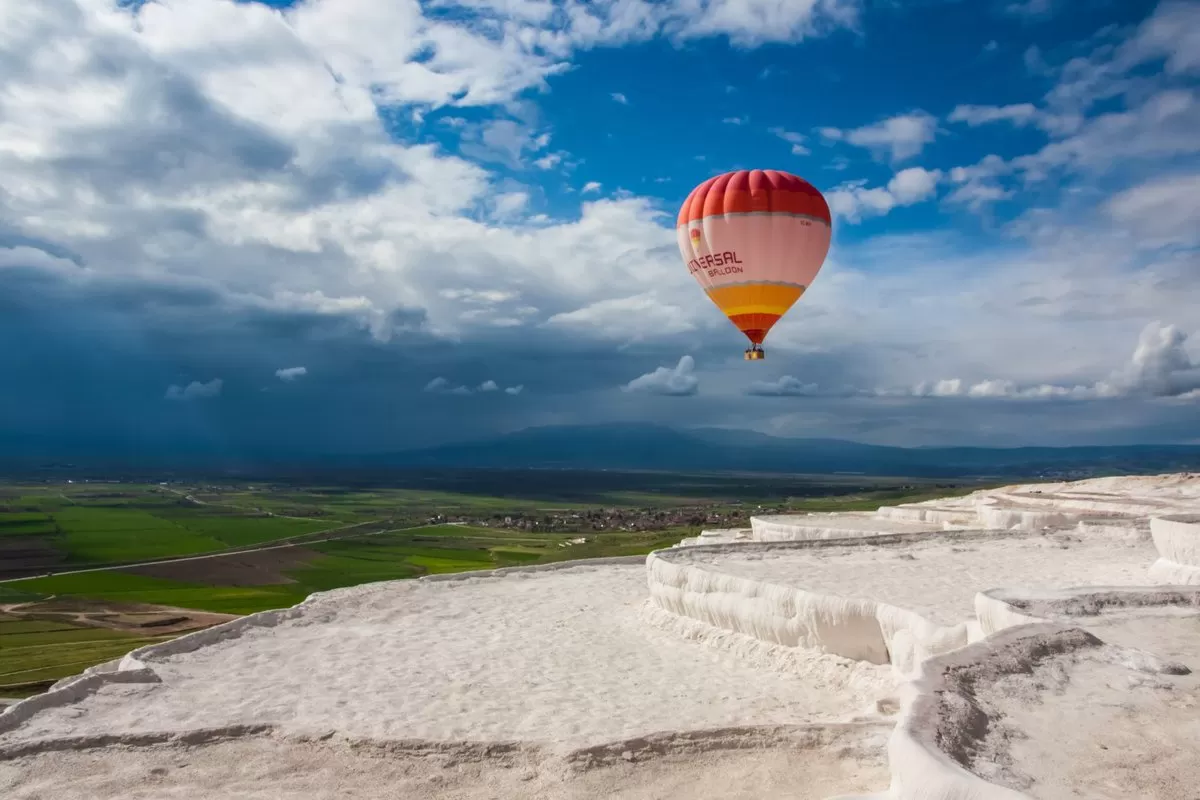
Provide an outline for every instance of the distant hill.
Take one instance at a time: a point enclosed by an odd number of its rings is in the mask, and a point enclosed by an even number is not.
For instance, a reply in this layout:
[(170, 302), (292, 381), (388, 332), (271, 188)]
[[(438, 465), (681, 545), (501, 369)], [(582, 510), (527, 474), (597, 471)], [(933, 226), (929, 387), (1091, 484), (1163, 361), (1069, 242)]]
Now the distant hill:
[(165, 471), (186, 474), (324, 475), (330, 478), (370, 475), (379, 478), (391, 470), (476, 468), (491, 469), (643, 470), (669, 472), (743, 472), (807, 474), (857, 473), (865, 475), (946, 478), (1086, 477), (1101, 474), (1200, 471), (1200, 446), (1143, 445), (1125, 446), (988, 448), (888, 447), (834, 439), (776, 437), (756, 432), (714, 428), (680, 429), (659, 424), (617, 424), (535, 427), (479, 441), (375, 454), (324, 454), (301, 450), (228, 451), (207, 440), (171, 444), (99, 439), (86, 444), (74, 441), (30, 441), (0, 437), (0, 471), (10, 475), (58, 476), (123, 472), (155, 480)]
[(1098, 473), (1134, 473), (1200, 470), (1200, 446), (1149, 445), (1072, 447), (970, 448), (903, 448), (871, 445), (834, 439), (781, 438), (758, 433), (709, 428), (683, 430), (649, 424), (608, 424), (591, 426), (555, 426), (531, 428), (485, 440), (367, 457), (361, 461), (385, 467), (436, 467), (614, 469), (681, 471), (744, 471), (829, 474), (834, 472), (935, 477), (976, 476), (1084, 475)]

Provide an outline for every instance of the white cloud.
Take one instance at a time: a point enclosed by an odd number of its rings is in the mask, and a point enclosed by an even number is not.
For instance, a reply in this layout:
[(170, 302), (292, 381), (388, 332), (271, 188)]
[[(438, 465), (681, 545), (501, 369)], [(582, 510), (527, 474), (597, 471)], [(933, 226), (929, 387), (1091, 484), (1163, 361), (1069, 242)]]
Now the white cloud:
[[(991, 379), (969, 384), (959, 379), (945, 379), (930, 383), (919, 383), (911, 389), (911, 396), (922, 397), (987, 399), (1064, 400), (1082, 400), (1117, 396), (1117, 390), (1105, 384), (1069, 387), (1045, 384), (1022, 387), (1011, 381)], [(887, 391), (879, 393), (886, 396), (893, 393)]]
[(493, 216), (497, 219), (509, 219), (520, 215), (528, 207), (530, 197), (527, 191), (512, 191), (497, 194), (492, 198)]
[[(556, 314), (546, 321), (545, 327), (603, 339), (628, 340), (685, 333), (695, 329), (693, 317), (713, 310), (689, 301), (690, 314), (683, 306), (667, 302), (658, 293), (648, 292), (638, 295), (602, 300), (572, 311)], [(696, 286), (684, 286), (684, 294), (691, 294), (694, 301)], [(680, 264), (679, 272), (686, 273)], [(709, 319), (715, 322), (716, 318), (710, 315)]]
[(1106, 205), (1107, 213), (1146, 244), (1158, 246), (1171, 244), (1188, 245), (1200, 245), (1200, 172), (1156, 178), (1114, 195)]
[(988, 154), (975, 165), (955, 167), (948, 172), (948, 179), (959, 186), (944, 199), (946, 203), (962, 205), (976, 212), (980, 211), (992, 203), (1013, 196), (1014, 192), (999, 183), (1000, 177), (1012, 174), (1013, 168), (996, 154)]
[(599, 192), (602, 185), (600, 182), (593, 181), (589, 181), (581, 188), (581, 193)]
[[(950, 118), (976, 125), (1005, 119), (1016, 124), (1035, 124), (1054, 139), (1038, 151), (1012, 159), (1010, 164), (1028, 184), (1068, 173), (1105, 173), (1122, 166), (1200, 154), (1200, 139), (1193, 134), (1200, 125), (1200, 100), (1194, 86), (1185, 86), (1179, 79), (1200, 74), (1200, 3), (1166, 0), (1127, 37), (1116, 25), (1101, 29), (1091, 40), (1092, 51), (1053, 67), (1035, 47), (1025, 53), (1030, 72), (1057, 79), (1039, 107), (1022, 104), (1000, 107), (974, 106), (957, 108)], [(1094, 108), (1105, 101), (1118, 107), (1095, 115)]]
[(303, 366), (281, 368), (275, 371), (276, 377), (285, 382), (291, 382), (299, 378), (307, 375), (307, 368)]
[(749, 120), (748, 116), (735, 116), (733, 117), (729, 117), (723, 118), (722, 122), (725, 124), (738, 125), (746, 124)]
[(622, 387), (625, 392), (640, 392), (670, 396), (691, 396), (697, 394), (699, 383), (698, 378), (694, 373), (694, 359), (689, 355), (683, 355), (674, 368), (660, 367), (651, 372), (634, 379)]
[(900, 205), (909, 205), (927, 199), (936, 193), (936, 186), (942, 175), (940, 170), (927, 170), (920, 167), (910, 167), (895, 174), (888, 184), (888, 189)]
[(220, 396), (223, 384), (222, 378), (215, 378), (205, 383), (193, 381), (183, 387), (173, 384), (169, 386), (164, 395), (166, 399), (183, 401)]
[(1022, 61), (1026, 71), (1029, 75), (1041, 76), (1049, 73), (1049, 67), (1040, 49), (1037, 45), (1031, 45), (1022, 53)]
[(1165, 71), (1172, 75), (1191, 75), (1200, 74), (1200, 3), (1187, 0), (1166, 0), (1157, 6), (1154, 13), (1140, 25), (1135, 35), (1123, 45), (1117, 55), (1118, 60), (1126, 64), (1133, 65), (1163, 59)]
[(1185, 348), (1189, 336), (1176, 327), (1158, 322), (1154, 322), (1147, 325), (1142, 332), (1128, 368), (1118, 377), (1129, 389), (1145, 392), (1157, 397), (1173, 397), (1189, 395), (1200, 388), (1200, 363), (1192, 360)]
[(1005, 6), (1006, 13), (1028, 19), (1050, 17), (1057, 9), (1058, 5), (1057, 0), (1019, 0)]
[(793, 155), (807, 155), (812, 152), (804, 144), (806, 137), (799, 133), (789, 131), (779, 127), (772, 127), (770, 132), (787, 142), (791, 145), (791, 151)]
[(1021, 103), (1002, 106), (970, 105), (961, 105), (956, 107), (947, 118), (949, 122), (962, 122), (972, 127), (1003, 121), (1019, 126), (1023, 126), (1032, 122), (1037, 118), (1039, 112), (1036, 106), (1031, 103)]
[(1176, 326), (1154, 321), (1143, 326), (1134, 350), (1127, 362), (1112, 370), (1104, 378), (1091, 382), (1071, 384), (1039, 383), (1022, 383), (1008, 378), (990, 378), (975, 380), (952, 378), (920, 382), (910, 387), (862, 389), (851, 388), (836, 392), (823, 391), (817, 383), (806, 383), (787, 375), (772, 381), (756, 381), (747, 389), (746, 394), (764, 396), (852, 396), (1043, 400), (1089, 400), (1123, 398), (1138, 396), (1186, 400), (1200, 398), (1200, 358), (1194, 360), (1187, 350), (1188, 336)]
[[(300, 37), (310, 32), (321, 41), (372, 32), (374, 5), (309, 3), (353, 27), (313, 26), (253, 3), (147, 4), (136, 21), (129, 11), (90, 6), (81, 14), (70, 0), (50, 0), (29, 12), (46, 49), (29, 49), (10, 27), (1, 42), (8, 90), (0, 98), (0, 165), (8, 217), (22, 220), (22, 235), (56, 242), (98, 273), (197, 280), (257, 303), (356, 317), (382, 340), (391, 336), (390, 315), (401, 309), (422, 311), (428, 332), (446, 336), (473, 329), (533, 324), (619, 296), (621, 290), (680, 292), (687, 284), (665, 242), (659, 210), (637, 197), (587, 204), (577, 220), (523, 220), (525, 227), (512, 225), (531, 202), (526, 189), (499, 181), (478, 165), (427, 146), (396, 143), (381, 126), (370, 85), (355, 83), (352, 68), (335, 77)], [(549, 144), (532, 111), (511, 106), (512, 119), (457, 126), (479, 157), (514, 164)], [(488, 311), (467, 315), (439, 292), (465, 286), (509, 297)], [(76, 48), (81, 57), (25, 68), (31, 57), (58, 48)], [(538, 167), (561, 167), (560, 152), (538, 157)], [(244, 37), (215, 51), (209, 37)], [(106, 58), (124, 66), (92, 72)], [(195, 13), (199, 7), (211, 8), (214, 20)]]
[(946, 203), (961, 205), (975, 212), (979, 212), (993, 203), (1012, 197), (1015, 192), (995, 184), (981, 181), (970, 181), (963, 184), (946, 196)]
[[(466, 396), (476, 394), (486, 394), (500, 392), (501, 388), (496, 381), (489, 379), (484, 381), (474, 388), (464, 385), (453, 386), (446, 378), (440, 376), (431, 380), (424, 386), (423, 391), (428, 393), (447, 394), (459, 396)], [(503, 388), (503, 393), (512, 396), (518, 395), (524, 389), (522, 385)]]
[(1000, 157), (994, 154), (988, 154), (975, 165), (964, 167), (953, 167), (948, 174), (949, 179), (956, 183), (963, 183), (973, 181), (990, 179), (1011, 172), (1011, 167)]
[(818, 385), (814, 383), (805, 383), (792, 376), (784, 375), (773, 381), (753, 381), (745, 392), (750, 395), (765, 396), (813, 396), (818, 395), (820, 391)]
[(528, 154), (537, 154), (549, 144), (550, 137), (549, 133), (537, 131), (536, 127), (524, 122), (508, 119), (494, 119), (475, 125), (468, 124), (463, 130), (460, 149), (463, 154), (480, 161), (500, 163), (515, 169), (523, 167)]
[(1030, 181), (1044, 180), (1061, 170), (1103, 172), (1118, 164), (1128, 163), (1136, 159), (1162, 159), (1200, 153), (1200, 138), (1194, 134), (1200, 127), (1200, 102), (1195, 91), (1180, 89), (1165, 89), (1148, 97), (1144, 101), (1125, 111), (1114, 111), (1087, 119), (1073, 135), (1051, 142), (1036, 153), (1015, 158), (1011, 162)]
[[(854, 22), (845, 3), (681, 3), (606, 2), (564, 5), (547, 16), (532, 3), (478, 2), (477, 26), (421, 16), (419, 5), (313, 0), (282, 13), (254, 3), (176, 0), (145, 5), (137, 19), (110, 3), (46, 0), (22, 5), (21, 24), (0, 26), (6, 90), (0, 94), (0, 169), (5, 217), (25, 240), (50, 242), (77, 263), (25, 246), (0, 255), (26, 269), (50, 270), (83, 287), (100, 278), (215, 293), (237, 309), (283, 311), (350, 321), (384, 342), (398, 330), (500, 347), (531, 334), (569, 350), (577, 337), (610, 353), (633, 340), (678, 353), (730, 325), (689, 279), (675, 251), (670, 210), (647, 198), (595, 200), (567, 219), (526, 216), (537, 168), (567, 171), (573, 163), (521, 91), (540, 88), (581, 46), (730, 34), (740, 43), (808, 36)], [(1200, 304), (1195, 253), (1147, 251), (1146, 244), (1185, 243), (1188, 223), (1180, 201), (1151, 201), (1172, 187), (1139, 178), (1140, 194), (1109, 181), (1098, 219), (1053, 208), (1025, 220), (1033, 232), (1002, 253), (946, 235), (839, 241), (814, 288), (772, 334), (773, 353), (795, 354), (817, 346), (839, 355), (837, 370), (878, 369), (880, 385), (911, 386), (936, 356), (940, 375), (962, 375), (968, 389), (1001, 375), (1018, 387), (1095, 385), (1098, 359), (1124, 346), (1115, 332), (1157, 317), (1187, 321)], [(1088, 123), (1052, 132), (1052, 149), (1025, 161), (898, 173), (883, 187), (851, 182), (828, 194), (842, 219), (859, 219), (933, 196), (948, 177), (954, 201), (985, 206), (1029, 175), (1072, 169), (1152, 176), (1156, 160), (1195, 154), (1196, 96), (1180, 82), (1194, 70), (1187, 30), (1166, 4), (1125, 45), (1112, 36), (1081, 64), (1053, 68), (1061, 90), (1037, 103), (1046, 118), (1093, 112)], [(863, 128), (822, 134), (897, 160), (919, 153), (937, 134), (923, 111)], [(389, 131), (408, 127), (416, 110), (441, 137), (462, 135), (472, 159), (531, 170), (515, 177), (434, 146), (397, 142)], [(1166, 75), (1176, 83), (1127, 82), (1126, 63), (1142, 65), (1137, 81)], [(468, 385), (444, 384), (444, 392), (478, 393), (480, 374)], [(812, 377), (805, 380), (838, 386), (843, 375)]]
[[(1136, 347), (1128, 363), (1112, 372), (1108, 378), (1091, 383), (1068, 386), (1051, 384), (1021, 385), (1007, 379), (988, 379), (972, 383), (959, 379), (945, 379), (930, 383), (920, 383), (912, 388), (911, 395), (919, 397), (938, 397), (1089, 400), (1144, 395), (1159, 398), (1192, 399), (1200, 389), (1200, 363), (1193, 362), (1185, 348), (1188, 336), (1175, 326), (1155, 321), (1145, 326), (1139, 336)], [(886, 390), (878, 394), (897, 394)]]
[(919, 155), (926, 145), (934, 141), (937, 135), (937, 119), (926, 111), (917, 111), (893, 116), (863, 127), (846, 130), (828, 127), (819, 129), (819, 133), (829, 141), (843, 141), (869, 150), (877, 156), (888, 155), (893, 162), (900, 162)]
[(838, 28), (854, 28), (858, 22), (861, 4), (855, 0), (776, 0), (682, 0), (664, 5), (668, 9), (665, 29), (681, 40), (724, 34), (737, 46), (747, 47), (769, 42), (793, 42), (821, 35)]
[(885, 187), (867, 188), (865, 181), (845, 183), (826, 193), (826, 197), (832, 212), (854, 224), (868, 217), (885, 215), (896, 207), (913, 205), (933, 197), (936, 193), (938, 183), (942, 177), (941, 170), (929, 170), (919, 167), (910, 167), (895, 174)]
[(629, 102), (626, 96), (622, 93), (612, 93), (611, 96), (614, 101), (620, 104), (627, 105)]
[[(1021, 126), (1037, 126), (1053, 139), (1038, 151), (1010, 159), (1007, 172), (1017, 174), (1027, 185), (1066, 174), (1100, 174), (1130, 165), (1200, 154), (1200, 139), (1192, 133), (1200, 126), (1200, 97), (1193, 86), (1183, 85), (1178, 79), (1200, 73), (1200, 2), (1161, 2), (1151, 15), (1129, 34), (1113, 26), (1098, 31), (1090, 40), (1091, 51), (1058, 65), (1049, 65), (1036, 47), (1026, 51), (1027, 67), (1035, 74), (1056, 79), (1039, 106), (1029, 102), (1001, 106), (963, 105), (954, 109), (947, 119), (973, 127), (1000, 122)], [(965, 202), (981, 204), (1003, 193), (996, 182), (974, 181), (957, 195)], [(1047, 11), (1054, 4), (1037, 2), (1021, 4), (1027, 11)], [(1098, 115), (1093, 109), (1106, 101), (1111, 107)]]
[(897, 204), (894, 197), (884, 187), (867, 188), (865, 179), (858, 181), (845, 183), (826, 193), (828, 203), (833, 214), (852, 223), (859, 222), (865, 217), (887, 215)]

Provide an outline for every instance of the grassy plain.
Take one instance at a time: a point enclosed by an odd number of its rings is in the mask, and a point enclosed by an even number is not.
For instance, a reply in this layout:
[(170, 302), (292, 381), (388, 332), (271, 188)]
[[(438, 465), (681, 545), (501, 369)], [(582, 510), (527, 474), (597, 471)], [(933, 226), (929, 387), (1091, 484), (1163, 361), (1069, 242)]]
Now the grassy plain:
[(243, 614), (295, 604), (313, 592), (383, 580), (552, 562), (570, 559), (641, 554), (676, 542), (693, 531), (683, 529), (636, 533), (598, 533), (587, 536), (587, 542), (569, 545), (571, 534), (516, 534), (510, 531), (454, 525), (434, 525), (249, 552), (241, 552), (119, 569), (76, 572), (0, 583), (0, 604), (56, 597), (152, 604), (225, 613)]
[(182, 609), (236, 615), (293, 605), (314, 592), (377, 581), (596, 557), (643, 554), (698, 532), (698, 527), (665, 522), (660, 529), (641, 531), (535, 531), (465, 524), (424, 524), (436, 516), (496, 520), (507, 515), (570, 518), (570, 513), (612, 509), (667, 510), (683, 508), (742, 514), (794, 511), (854, 510), (966, 492), (976, 488), (905, 479), (879, 479), (856, 476), (696, 476), (649, 473), (581, 473), (548, 470), (516, 472), (446, 471), (394, 476), (388, 485), (362, 483), (349, 486), (217, 480), (184, 483), (50, 482), (0, 484), (0, 697), (42, 692), (52, 681), (176, 634), (113, 626), (104, 613), (83, 616), (55, 613), (58, 604), (83, 604), (94, 611), (139, 608), (169, 615)]

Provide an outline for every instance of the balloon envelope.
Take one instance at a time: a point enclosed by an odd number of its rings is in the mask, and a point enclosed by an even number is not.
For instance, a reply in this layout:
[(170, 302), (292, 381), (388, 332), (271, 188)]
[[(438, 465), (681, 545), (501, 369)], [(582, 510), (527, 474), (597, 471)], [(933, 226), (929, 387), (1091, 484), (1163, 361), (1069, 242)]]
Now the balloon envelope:
[(830, 247), (831, 219), (828, 203), (817, 189), (798, 176), (775, 170), (740, 170), (713, 177), (697, 186), (683, 203), (677, 221), (677, 243), (686, 266), (710, 298), (754, 344), (761, 344), (770, 329), (799, 299), (819, 271)]

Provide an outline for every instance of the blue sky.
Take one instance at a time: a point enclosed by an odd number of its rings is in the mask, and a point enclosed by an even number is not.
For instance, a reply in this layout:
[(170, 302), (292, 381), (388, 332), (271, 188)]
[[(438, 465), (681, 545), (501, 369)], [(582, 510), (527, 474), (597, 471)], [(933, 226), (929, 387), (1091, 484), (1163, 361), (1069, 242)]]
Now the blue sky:
[[(629, 420), (750, 428), (778, 435), (840, 437), (889, 445), (1200, 442), (1200, 1), (892, 0), (508, 0), (237, 2), (226, 0), (45, 0), (0, 11), (0, 342), (0, 447), (50, 454), (81, 447), (100, 452), (195, 451), (283, 456), (417, 447), (540, 425)], [(690, 280), (674, 246), (673, 214), (694, 184), (729, 168), (784, 168), (823, 190), (835, 213), (833, 249), (813, 288), (768, 338), (766, 362), (742, 362), (743, 339)]]

